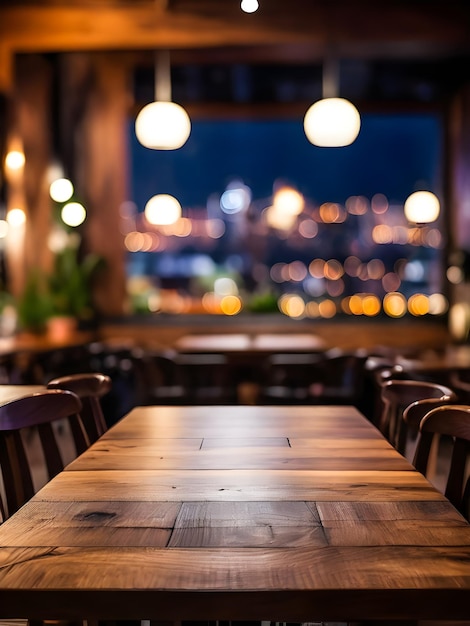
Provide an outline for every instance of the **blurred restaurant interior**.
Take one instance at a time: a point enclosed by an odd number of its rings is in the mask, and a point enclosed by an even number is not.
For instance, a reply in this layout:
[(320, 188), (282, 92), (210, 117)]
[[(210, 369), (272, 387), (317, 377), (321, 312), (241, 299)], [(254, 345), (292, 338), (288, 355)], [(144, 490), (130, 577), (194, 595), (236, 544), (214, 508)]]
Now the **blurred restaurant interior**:
[(470, 579), (470, 0), (0, 0), (0, 626), (469, 626)]
[[(183, 335), (219, 333), (245, 339), (260, 333), (314, 335), (326, 349), (396, 350), (409, 357), (414, 350), (441, 350), (467, 341), (470, 322), (470, 6), (465, 2), (306, 0), (260, 0), (256, 12), (236, 0), (96, 0), (3, 0), (0, 9), (0, 150), (3, 162), (0, 176), (1, 334), (6, 346), (30, 345), (53, 351), (62, 343), (107, 341), (149, 349), (175, 349)], [(360, 115), (360, 134), (347, 144), (320, 144), (307, 137), (306, 114), (313, 103), (335, 97), (352, 101)], [(189, 133), (178, 148), (147, 147), (137, 131), (136, 119), (145, 105), (167, 101), (184, 106)], [(439, 210), (432, 217), (410, 216), (404, 205), (416, 191), (438, 198)], [(52, 334), (53, 320), (67, 316), (79, 323), (72, 340)], [(68, 180), (69, 193), (53, 195), (53, 182)]]

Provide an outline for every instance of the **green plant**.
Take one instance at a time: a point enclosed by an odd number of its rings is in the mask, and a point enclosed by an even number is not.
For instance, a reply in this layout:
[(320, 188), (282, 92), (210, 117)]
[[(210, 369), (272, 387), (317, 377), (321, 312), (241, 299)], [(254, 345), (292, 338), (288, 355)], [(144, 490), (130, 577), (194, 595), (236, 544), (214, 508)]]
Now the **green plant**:
[(71, 316), (81, 319), (89, 319), (93, 314), (92, 291), (92, 282), (98, 271), (105, 264), (101, 256), (94, 254), (88, 254), (82, 258), (79, 257), (78, 247), (69, 245), (56, 254), (52, 271), (47, 278), (47, 289), (50, 301), (50, 316)]
[(21, 329), (39, 333), (43, 331), (50, 313), (50, 301), (47, 292), (47, 281), (45, 276), (40, 270), (33, 270), (28, 274), (23, 292), (17, 300), (16, 306), (19, 326)]

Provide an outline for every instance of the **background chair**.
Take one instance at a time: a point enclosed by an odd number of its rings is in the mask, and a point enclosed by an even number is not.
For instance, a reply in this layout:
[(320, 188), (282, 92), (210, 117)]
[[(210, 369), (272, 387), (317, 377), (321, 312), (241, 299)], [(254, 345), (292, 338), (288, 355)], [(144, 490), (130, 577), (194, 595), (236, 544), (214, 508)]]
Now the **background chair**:
[(456, 401), (457, 397), (453, 390), (446, 386), (441, 384), (424, 381), (394, 379), (385, 381), (381, 388), (382, 411), (379, 423), (379, 429), (390, 442), (401, 454), (405, 454), (408, 435), (408, 423), (403, 418), (403, 414), (406, 408), (414, 402), (428, 398), (438, 399), (442, 403)]
[[(73, 374), (52, 379), (47, 384), (47, 389), (65, 389), (73, 392), (80, 398), (82, 405), (82, 409), (80, 413), (83, 425), (86, 431), (89, 444), (93, 443), (108, 429), (100, 401), (101, 398), (111, 391), (112, 387), (112, 379), (106, 374), (96, 373), (83, 373)], [(82, 449), (76, 451), (81, 454), (88, 446), (86, 446)]]
[(293, 354), (276, 354), (269, 359), (266, 377), (266, 382), (262, 387), (260, 395), (260, 402), (266, 404), (352, 404), (357, 406), (361, 404), (363, 395), (367, 354), (361, 350), (348, 352), (335, 347), (321, 353)]
[(468, 474), (467, 465), (470, 454), (470, 405), (451, 405), (437, 407), (428, 412), (423, 418), (420, 425), (420, 431), (414, 461), (415, 468), (424, 475), (428, 475), (431, 452), (437, 438), (444, 435), (451, 439), (452, 446), (449, 469), (444, 492), (449, 501), (469, 520), (470, 481)]
[(34, 445), (42, 458), (41, 466), (48, 481), (65, 467), (54, 425), (67, 420), (74, 440), (80, 449), (89, 443), (79, 413), (82, 407), (81, 402), (77, 395), (70, 391), (51, 389), (28, 395), (0, 406), (0, 467), (3, 479), (6, 505), (5, 516), (10, 516), (37, 492), (32, 459), (28, 450)]

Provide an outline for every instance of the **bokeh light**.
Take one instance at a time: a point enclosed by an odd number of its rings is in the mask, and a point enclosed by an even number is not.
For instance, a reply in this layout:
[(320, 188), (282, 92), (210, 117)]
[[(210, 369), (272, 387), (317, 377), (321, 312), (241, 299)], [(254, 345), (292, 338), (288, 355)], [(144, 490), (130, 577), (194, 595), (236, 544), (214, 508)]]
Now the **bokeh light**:
[(26, 214), (22, 209), (18, 208), (13, 208), (9, 210), (6, 216), (6, 220), (11, 227), (17, 227), (23, 225), (26, 221)]
[(383, 308), (385, 313), (390, 317), (394, 318), (398, 318), (402, 317), (406, 314), (407, 310), (407, 303), (405, 297), (401, 293), (397, 292), (393, 292), (385, 295), (383, 302)]
[(83, 205), (77, 202), (71, 202), (63, 206), (61, 210), (61, 218), (63, 222), (67, 225), (71, 227), (77, 227), (85, 221), (86, 217), (86, 211)]
[(145, 207), (144, 212), (146, 218), (149, 223), (153, 225), (170, 225), (175, 223), (181, 217), (182, 209), (180, 204), (176, 198), (168, 194), (158, 194), (149, 199)]
[(242, 309), (242, 304), (241, 300), (238, 296), (232, 295), (227, 295), (222, 298), (220, 302), (220, 307), (223, 314), (231, 316), (239, 313)]
[(5, 157), (5, 165), (9, 170), (16, 171), (20, 170), (25, 164), (25, 157), (24, 153), (18, 150), (12, 150), (7, 153)]
[(69, 179), (65, 178), (59, 178), (51, 182), (49, 189), (49, 193), (51, 198), (55, 201), (60, 203), (68, 201), (72, 197), (74, 190), (73, 184)]

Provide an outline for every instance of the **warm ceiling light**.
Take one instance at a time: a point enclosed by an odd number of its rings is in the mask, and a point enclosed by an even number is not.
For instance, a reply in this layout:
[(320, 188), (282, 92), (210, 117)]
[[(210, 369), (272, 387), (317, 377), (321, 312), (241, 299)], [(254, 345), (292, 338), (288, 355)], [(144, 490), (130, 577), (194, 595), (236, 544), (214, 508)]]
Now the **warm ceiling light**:
[(410, 223), (421, 224), (429, 223), (434, 221), (438, 218), (440, 211), (440, 204), (438, 198), (432, 193), (428, 191), (418, 191), (411, 194), (406, 200), (404, 206), (404, 210), (405, 216)]
[(241, 8), (244, 12), (248, 13), (252, 13), (256, 11), (259, 7), (259, 5), (258, 0), (242, 0), (241, 3)]
[(171, 80), (169, 54), (161, 52), (156, 55), (155, 70), (155, 101), (145, 106), (139, 113), (136, 119), (135, 126), (136, 135), (140, 143), (149, 149), (170, 150), (181, 148), (187, 140), (191, 131), (191, 124), (189, 116), (183, 107), (171, 101)]
[(164, 226), (173, 224), (181, 217), (182, 211), (181, 205), (176, 198), (168, 194), (158, 194), (149, 199), (144, 210), (145, 217), (150, 224), (160, 226)]
[(307, 111), (304, 118), (304, 130), (308, 139), (312, 144), (323, 147), (341, 147), (349, 145), (354, 142), (360, 132), (361, 122), (359, 112), (351, 102), (343, 98), (338, 97), (339, 85), (339, 72), (337, 60), (329, 57), (324, 63), (323, 72), (323, 98), (312, 105)]
[(313, 104), (308, 110), (304, 119), (304, 128), (306, 136), (312, 144), (323, 147), (341, 147), (349, 145), (355, 141), (360, 129), (360, 117), (358, 112), (354, 105), (348, 100), (341, 98), (325, 98)]

